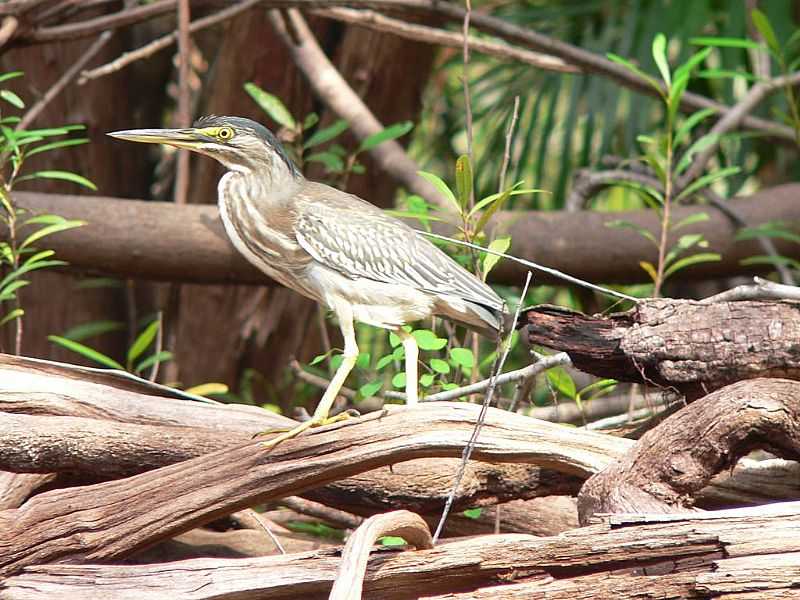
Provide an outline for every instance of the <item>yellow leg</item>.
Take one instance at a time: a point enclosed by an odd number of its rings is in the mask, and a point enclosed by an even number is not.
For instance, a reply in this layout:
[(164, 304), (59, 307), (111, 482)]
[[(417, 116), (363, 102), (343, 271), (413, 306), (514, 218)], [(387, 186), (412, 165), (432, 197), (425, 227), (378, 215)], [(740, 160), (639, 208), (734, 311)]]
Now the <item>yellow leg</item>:
[(406, 394), (406, 406), (415, 406), (418, 402), (418, 361), (419, 349), (414, 337), (409, 333), (402, 329), (398, 329), (396, 333), (401, 340), (405, 351), (406, 371), (406, 382), (405, 386)]
[(351, 310), (346, 305), (334, 310), (339, 320), (344, 340), (344, 346), (343, 359), (318, 405), (311, 419), (284, 433), (263, 443), (264, 448), (271, 448), (284, 441), (293, 438), (309, 428), (320, 426), (347, 418), (346, 412), (329, 419), (328, 414), (347, 377), (353, 368), (359, 353), (355, 337)]

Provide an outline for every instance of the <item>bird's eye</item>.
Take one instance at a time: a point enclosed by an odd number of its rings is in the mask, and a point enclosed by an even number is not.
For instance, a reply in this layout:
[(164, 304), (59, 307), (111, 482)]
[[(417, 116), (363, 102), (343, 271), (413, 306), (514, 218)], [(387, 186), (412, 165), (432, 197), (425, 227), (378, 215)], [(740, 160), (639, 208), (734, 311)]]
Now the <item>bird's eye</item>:
[(221, 127), (217, 133), (218, 139), (225, 141), (230, 140), (234, 135), (234, 131), (229, 127)]

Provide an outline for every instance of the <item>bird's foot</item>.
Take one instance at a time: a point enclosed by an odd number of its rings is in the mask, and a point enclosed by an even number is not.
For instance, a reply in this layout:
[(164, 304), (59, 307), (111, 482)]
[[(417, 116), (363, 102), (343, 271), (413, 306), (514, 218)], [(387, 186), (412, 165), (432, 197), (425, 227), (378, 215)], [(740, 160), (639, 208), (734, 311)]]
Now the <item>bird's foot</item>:
[(262, 443), (262, 447), (269, 450), (282, 442), (295, 437), (307, 430), (313, 428), (331, 424), (360, 416), (357, 410), (349, 409), (331, 417), (314, 417), (289, 430), (281, 429), (271, 429), (257, 434), (254, 437), (276, 433), (281, 434)]

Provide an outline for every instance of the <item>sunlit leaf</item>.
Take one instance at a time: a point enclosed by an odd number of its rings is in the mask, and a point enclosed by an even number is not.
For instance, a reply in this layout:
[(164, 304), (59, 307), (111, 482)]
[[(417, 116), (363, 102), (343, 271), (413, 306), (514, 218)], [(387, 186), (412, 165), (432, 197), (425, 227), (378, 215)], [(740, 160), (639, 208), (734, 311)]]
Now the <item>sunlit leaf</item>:
[(716, 253), (701, 253), (682, 258), (678, 260), (665, 270), (664, 275), (664, 279), (668, 278), (672, 274), (686, 267), (700, 263), (711, 262), (715, 262), (721, 260), (720, 254)]
[(49, 225), (39, 229), (27, 237), (20, 246), (21, 250), (33, 244), (37, 241), (45, 237), (59, 232), (78, 227), (86, 224), (86, 221), (70, 220), (62, 220), (62, 222)]
[(705, 212), (697, 212), (699, 213), (694, 213), (682, 219), (673, 226), (672, 229), (675, 230), (694, 224), (701, 222), (708, 221), (711, 217)]
[[(489, 244), (488, 249), (494, 252), (502, 253), (506, 253), (511, 244), (511, 236), (503, 236), (495, 239)], [(484, 281), (489, 273), (496, 265), (502, 257), (495, 255), (497, 254), (486, 253), (482, 266)]]
[(135, 360), (149, 347), (155, 338), (161, 326), (161, 319), (157, 318), (150, 323), (137, 337), (131, 345), (127, 353), (127, 361), (129, 365), (132, 365)]
[(124, 371), (125, 367), (110, 357), (78, 342), (73, 341), (60, 336), (53, 335), (49, 335), (48, 340), (83, 356), (102, 365), (110, 368)]
[(423, 171), (418, 171), (419, 175), (433, 185), (446, 199), (450, 201), (457, 210), (460, 210), (460, 206), (456, 197), (445, 182), (435, 174)]
[(470, 198), (472, 194), (473, 186), (473, 173), (470, 161), (468, 155), (460, 155), (456, 162), (456, 176), (455, 174), (457, 197), (462, 215), (466, 213)]
[(426, 329), (413, 330), (412, 334), (421, 350), (438, 350), (447, 345), (447, 339), (438, 337), (433, 331)]
[(716, 143), (719, 139), (719, 134), (715, 132), (703, 136), (697, 140), (685, 151), (676, 167), (676, 173), (680, 174), (690, 165), (694, 155), (702, 151)]
[(650, 276), (652, 281), (655, 282), (658, 278), (657, 271), (654, 265), (647, 261), (639, 261), (640, 267)]
[(707, 108), (693, 113), (687, 118), (683, 122), (677, 129), (675, 134), (673, 143), (676, 146), (683, 144), (688, 138), (692, 130), (705, 119), (716, 113), (716, 110), (712, 108)]
[(49, 143), (26, 150), (25, 155), (27, 158), (40, 153), (68, 147), (82, 145), (88, 143), (89, 139), (82, 138), (80, 139), (67, 139)]
[(0, 327), (1, 327), (10, 322), (23, 316), (24, 314), (24, 309), (20, 308), (14, 308), (1, 319), (0, 320)]
[(689, 40), (690, 44), (698, 45), (720, 47), (727, 47), (751, 49), (762, 49), (763, 45), (748, 39), (725, 37), (707, 37), (694, 37)]
[(431, 369), (438, 373), (443, 374), (448, 374), (450, 371), (450, 366), (448, 362), (444, 360), (436, 358), (432, 358), (429, 363)]
[(382, 357), (378, 360), (376, 364), (375, 369), (379, 371), (381, 370), (393, 362), (394, 358), (392, 354), (390, 354)]
[(661, 32), (655, 36), (652, 45), (652, 53), (654, 60), (665, 83), (668, 88), (671, 86), (671, 76), (668, 62), (666, 54), (666, 37)]
[(297, 126), (295, 119), (290, 112), (279, 98), (265, 91), (253, 83), (249, 82), (244, 85), (245, 91), (252, 97), (262, 110), (266, 112), (272, 120), (284, 127), (291, 130), (296, 130)]
[(478, 507), (464, 510), (462, 514), (466, 517), (472, 519), (477, 519), (481, 516), (482, 512), (482, 508)]
[(375, 380), (361, 386), (358, 391), (360, 395), (364, 398), (372, 397), (378, 393), (382, 387), (383, 383), (381, 379)]
[(473, 352), (469, 349), (456, 347), (449, 350), (450, 357), (455, 364), (461, 368), (469, 370), (473, 368), (475, 364), (475, 358)]
[(330, 126), (318, 130), (304, 143), (303, 148), (306, 149), (325, 143), (335, 138), (345, 131), (349, 126), (347, 121), (339, 119)]
[(396, 388), (404, 388), (406, 383), (406, 372), (400, 372), (395, 374), (391, 381), (392, 385)]
[(378, 541), (382, 546), (387, 547), (392, 547), (408, 545), (402, 537), (392, 536), (383, 536), (378, 539)]
[(422, 387), (426, 388), (431, 386), (434, 380), (434, 375), (430, 373), (425, 373), (419, 377), (419, 382)]
[(574, 382), (570, 375), (561, 367), (555, 367), (547, 370), (547, 378), (554, 389), (555, 389), (568, 398), (574, 399), (576, 395), (576, 387)]
[(358, 148), (357, 152), (367, 151), (387, 141), (396, 139), (401, 137), (410, 131), (414, 126), (411, 121), (405, 121), (390, 126), (377, 133), (371, 135), (362, 140)]
[(200, 396), (218, 395), (228, 393), (229, 389), (226, 384), (215, 382), (210, 382), (191, 387), (185, 390), (188, 393)]
[(37, 171), (21, 177), (16, 180), (19, 182), (39, 178), (69, 181), (88, 188), (96, 192), (96, 187), (91, 181), (84, 177), (77, 174), (66, 171), (58, 170), (43, 170), (41, 171)]
[(0, 97), (19, 109), (24, 109), (25, 105), (22, 99), (15, 93), (10, 90), (4, 89), (0, 91)]
[(774, 30), (768, 19), (764, 13), (757, 9), (753, 9), (750, 14), (752, 22), (763, 38), (773, 55), (777, 57), (782, 53)]
[(697, 179), (690, 184), (676, 197), (675, 201), (680, 201), (682, 198), (690, 196), (697, 191), (714, 183), (715, 182), (740, 172), (740, 168), (737, 166), (732, 166), (707, 174)]

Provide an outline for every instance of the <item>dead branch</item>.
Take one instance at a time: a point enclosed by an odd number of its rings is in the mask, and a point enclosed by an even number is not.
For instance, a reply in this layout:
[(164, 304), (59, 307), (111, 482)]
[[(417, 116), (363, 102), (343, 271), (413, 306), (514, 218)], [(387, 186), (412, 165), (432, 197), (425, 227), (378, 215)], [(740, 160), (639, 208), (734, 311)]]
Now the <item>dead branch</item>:
[(796, 342), (800, 335), (800, 324), (797, 318), (799, 304), (789, 302), (749, 301), (707, 304), (686, 300), (651, 299), (641, 301), (630, 311), (614, 315), (592, 317), (556, 307), (541, 306), (529, 309), (523, 335), (530, 344), (541, 344), (568, 353), (575, 367), (586, 372), (620, 380), (659, 385), (674, 388), (692, 399), (735, 381), (758, 377), (780, 377), (800, 380), (800, 356)]
[[(783, 596), (758, 595), (759, 598), (784, 597), (800, 578), (797, 556), (800, 551), (800, 502), (692, 515), (619, 515), (598, 524), (546, 538), (515, 534), (489, 535), (441, 544), (430, 550), (375, 553), (368, 564), (364, 584), (364, 599), (397, 600), (418, 598), (422, 589), (428, 594), (463, 593), (455, 598), (489, 597), (552, 598), (604, 597), (597, 590), (621, 590), (605, 597), (654, 598), (711, 597), (710, 586), (736, 585), (739, 580), (743, 589), (779, 590)], [(78, 600), (106, 596), (143, 600), (190, 595), (196, 600), (254, 597), (266, 599), (296, 597), (300, 589), (305, 599), (327, 598), (340, 563), (337, 551), (320, 551), (248, 559), (183, 561), (152, 566), (51, 564), (26, 567), (22, 573), (7, 578), (3, 584), (3, 596), (14, 600), (39, 600), (60, 595)], [(767, 560), (777, 567), (766, 572), (762, 580), (749, 576), (723, 577), (718, 573), (735, 574), (747, 558), (760, 568)], [(476, 589), (501, 583), (495, 596)], [(513, 586), (540, 584), (520, 595)]]
[[(310, 13), (404, 38), (445, 47), (461, 48), (464, 42), (463, 36), (446, 30), (392, 18), (371, 10), (357, 10), (345, 8), (314, 9)], [(539, 68), (551, 71), (572, 73), (579, 72), (577, 68), (567, 64), (561, 59), (502, 43), (498, 43), (472, 36), (468, 43), (471, 50), (506, 60), (513, 60)]]
[(0, 510), (11, 508), (17, 508), (31, 495), (39, 488), (48, 483), (56, 478), (56, 473), (50, 473), (43, 474), (35, 473), (16, 473), (8, 471), (0, 471)]
[(399, 536), (419, 549), (431, 549), (433, 545), (430, 531), (424, 520), (414, 513), (401, 510), (374, 516), (364, 521), (349, 539), (342, 553), (341, 565), (329, 596), (330, 600), (358, 600), (362, 598), (363, 581), (372, 547), (380, 536)]
[[(27, 565), (58, 560), (104, 560), (121, 557), (225, 514), (268, 500), (302, 492), (328, 482), (391, 463), (428, 456), (459, 456), (469, 437), (479, 408), (473, 405), (443, 403), (363, 417), (350, 423), (322, 428), (265, 452), (258, 440), (120, 480), (38, 494), (20, 508), (0, 512), (0, 528), (7, 533), (0, 543), (0, 573), (10, 574)], [(594, 434), (490, 409), (475, 449), (475, 459), (490, 462), (530, 462), (584, 477), (607, 466), (626, 443), (610, 436)], [(347, 427), (347, 436), (341, 435), (341, 426)]]
[(578, 495), (578, 506), (581, 523), (587, 523), (594, 513), (633, 512), (673, 512), (693, 509), (693, 496), (718, 473), (733, 466), (740, 458), (755, 449), (764, 449), (780, 457), (792, 460), (800, 459), (800, 383), (781, 379), (754, 379), (735, 383), (718, 390), (680, 410), (646, 433), (622, 459), (586, 481)]
[[(314, 91), (338, 116), (348, 122), (350, 129), (359, 140), (382, 131), (384, 127), (329, 60), (302, 16), (297, 10), (292, 9), (283, 13), (276, 10), (270, 10), (270, 21), (298, 67), (303, 73)], [(432, 184), (418, 175), (419, 167), (396, 140), (389, 140), (370, 150), (370, 154), (380, 168), (394, 177), (411, 191), (421, 196), (431, 203), (446, 208), (447, 202)]]
[[(15, 199), (19, 205), (35, 214), (48, 212), (89, 222), (87, 226), (53, 235), (48, 242), (49, 246), (74, 269), (126, 277), (201, 283), (235, 283), (266, 284), (271, 282), (237, 253), (227, 240), (215, 206), (196, 204), (177, 206), (171, 203), (134, 201), (99, 197), (17, 193)], [(647, 240), (630, 232), (606, 227), (609, 221), (622, 219), (655, 231), (658, 225), (657, 216), (650, 211), (632, 211), (612, 214), (589, 211), (574, 213), (511, 212), (501, 213), (493, 222), (493, 231), (509, 233), (514, 241), (510, 253), (523, 258), (528, 258), (585, 280), (612, 282), (644, 281), (646, 275), (637, 262), (653, 258), (654, 249)], [(709, 241), (709, 249), (722, 254), (722, 260), (680, 271), (675, 277), (694, 278), (740, 275), (748, 272), (738, 261), (762, 252), (755, 241), (735, 241), (735, 229), (725, 215), (707, 207), (681, 207), (675, 209), (675, 219), (679, 220), (698, 212), (708, 212), (710, 219), (693, 227)], [(790, 184), (767, 190), (730, 202), (750, 226), (774, 220), (800, 222), (800, 207), (796, 201), (800, 185)], [(494, 282), (518, 285), (525, 277), (524, 269), (510, 261), (502, 261), (490, 274)], [(800, 258), (797, 244), (777, 244), (782, 255)], [(537, 283), (551, 283), (553, 278), (537, 275)]]

